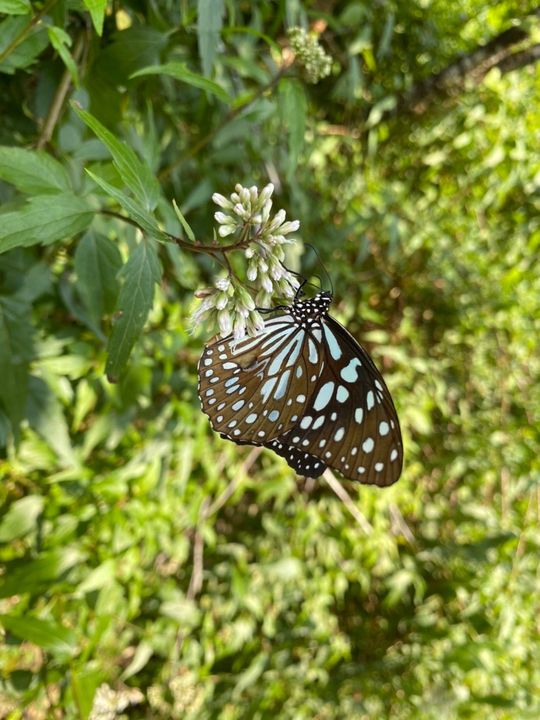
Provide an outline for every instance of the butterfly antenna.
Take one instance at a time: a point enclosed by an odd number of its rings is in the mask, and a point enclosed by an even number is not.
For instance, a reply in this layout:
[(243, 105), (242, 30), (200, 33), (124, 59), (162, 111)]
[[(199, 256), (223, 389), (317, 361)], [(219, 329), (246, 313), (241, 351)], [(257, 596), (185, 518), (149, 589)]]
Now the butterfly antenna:
[(285, 264), (281, 262), (282, 267), (289, 273), (294, 276), (300, 281), (298, 287), (296, 288), (288, 281), (291, 286), (295, 291), (295, 300), (302, 296), (303, 292), (303, 288), (308, 282), (306, 278), (299, 273), (288, 268)]
[(313, 245), (309, 243), (304, 244), (311, 249), (316, 255), (321, 266), (328, 280), (331, 290), (333, 296), (334, 294), (334, 288), (333, 283), (331, 277), (326, 268), (317, 249)]

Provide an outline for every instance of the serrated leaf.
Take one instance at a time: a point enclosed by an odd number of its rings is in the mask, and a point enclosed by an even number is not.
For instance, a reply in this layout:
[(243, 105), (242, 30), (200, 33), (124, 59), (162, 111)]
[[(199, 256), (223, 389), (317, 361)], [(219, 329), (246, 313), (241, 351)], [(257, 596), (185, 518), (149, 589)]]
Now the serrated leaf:
[(106, 367), (107, 375), (112, 382), (116, 382), (126, 365), (133, 347), (143, 329), (150, 310), (152, 306), (155, 284), (160, 281), (161, 271), (155, 245), (152, 241), (142, 241), (130, 256), (122, 273), (124, 280), (120, 293), (117, 309), (119, 314), (119, 318), (114, 325), (108, 344), (108, 359)]
[(69, 176), (63, 166), (50, 155), (42, 151), (35, 151), (14, 147), (0, 146), (0, 179), (12, 184), (23, 193), (32, 194), (56, 193), (70, 190)]
[(198, 0), (197, 5), (197, 30), (199, 54), (201, 59), (203, 74), (207, 76), (211, 75), (215, 58), (217, 53), (219, 44), (221, 39), (220, 35), (223, 23), (224, 5), (223, 0)]
[(174, 62), (165, 64), (149, 66), (138, 71), (131, 75), (132, 78), (148, 75), (166, 75), (174, 78), (205, 91), (216, 96), (225, 103), (231, 104), (232, 100), (226, 91), (217, 83), (199, 74), (190, 71), (184, 63)]
[(53, 582), (59, 579), (71, 568), (82, 560), (83, 554), (76, 548), (68, 547), (43, 553), (36, 558), (30, 560), (26, 559), (5, 563), (5, 573), (2, 577), (3, 582), (0, 583), (0, 599), (29, 592), (36, 594), (42, 592), (43, 588), (49, 586)]
[(7, 512), (0, 521), (0, 542), (9, 542), (17, 538), (23, 537), (36, 527), (37, 519), (43, 510), (44, 500), (42, 496), (36, 495), (29, 495), (18, 500), (12, 504)]
[(94, 323), (99, 327), (103, 314), (113, 310), (116, 302), (119, 286), (117, 279), (117, 275), (122, 265), (122, 257), (115, 243), (105, 236), (89, 232), (81, 240), (76, 247), (74, 262), (78, 280), (77, 288), (82, 298), (88, 314)]
[(298, 80), (289, 78), (283, 78), (279, 84), (279, 90), (281, 99), (283, 123), (288, 131), (288, 143), (289, 151), (287, 175), (289, 179), (293, 176), (297, 165), (300, 154), (304, 148), (307, 108), (307, 102), (305, 92), (303, 86)]
[(156, 207), (160, 194), (159, 183), (146, 163), (140, 160), (131, 147), (119, 140), (98, 120), (88, 112), (73, 104), (75, 112), (106, 146), (113, 158), (113, 162), (123, 181), (147, 211), (151, 211)]
[(65, 193), (52, 196), (44, 195), (31, 198), (20, 210), (0, 214), (0, 253), (16, 247), (50, 243), (72, 237), (87, 228), (92, 221), (94, 213), (85, 200), (72, 194)]
[(47, 25), (47, 32), (53, 48), (58, 52), (71, 77), (73, 83), (78, 89), (79, 85), (79, 78), (77, 66), (68, 49), (72, 43), (71, 37), (61, 28), (51, 25)]
[(107, 6), (107, 0), (83, 0), (84, 4), (91, 16), (94, 27), (96, 31), (97, 35), (101, 37), (102, 34), (104, 18)]
[[(4, 58), (0, 61), (0, 73), (13, 74), (16, 70), (29, 67), (48, 45), (48, 37), (43, 24), (37, 24), (28, 31), (28, 27), (31, 15), (21, 15), (8, 17), (0, 23), (0, 57)], [(20, 41), (21, 36), (25, 39)]]
[(0, 301), (0, 379), (0, 400), (9, 417), (15, 437), (18, 437), (18, 427), (24, 416), (26, 406), (28, 390), (28, 367), (33, 355), (32, 339), (33, 335), (33, 328), (29, 320), (29, 307), (27, 303), (4, 297)]
[(45, 650), (54, 654), (71, 655), (75, 652), (77, 645), (76, 635), (72, 630), (51, 621), (33, 617), (20, 617), (9, 615), (0, 615), (0, 625), (22, 640), (34, 643)]
[(142, 207), (134, 200), (99, 176), (87, 169), (86, 172), (106, 193), (115, 199), (127, 212), (129, 217), (139, 225), (141, 229), (160, 240), (165, 241), (170, 240), (165, 234), (161, 232), (154, 217)]
[(0, 13), (10, 15), (23, 15), (31, 13), (32, 8), (29, 0), (0, 0)]

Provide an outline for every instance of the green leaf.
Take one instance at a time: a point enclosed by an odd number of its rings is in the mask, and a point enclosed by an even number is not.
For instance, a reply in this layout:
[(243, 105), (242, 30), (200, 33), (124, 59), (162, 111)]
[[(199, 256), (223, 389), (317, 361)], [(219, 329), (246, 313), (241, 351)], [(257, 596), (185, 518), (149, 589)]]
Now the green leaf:
[(122, 273), (124, 279), (124, 283), (120, 292), (118, 307), (119, 318), (113, 327), (108, 346), (109, 355), (106, 368), (107, 375), (112, 382), (116, 382), (126, 365), (133, 347), (143, 329), (150, 310), (152, 306), (155, 284), (160, 281), (161, 271), (155, 245), (152, 241), (142, 241), (129, 258)]
[(304, 146), (307, 109), (307, 102), (305, 92), (303, 86), (298, 80), (289, 78), (282, 78), (279, 84), (279, 91), (281, 98), (283, 123), (288, 132), (288, 143), (289, 151), (287, 175), (290, 181), (293, 177), (299, 158)]
[(115, 560), (109, 558), (102, 563), (87, 574), (77, 589), (78, 596), (79, 595), (97, 590), (110, 585), (114, 581), (117, 569)]
[(104, 18), (107, 6), (107, 0), (83, 0), (84, 4), (91, 16), (94, 27), (96, 31), (97, 35), (101, 37), (102, 34)]
[(145, 667), (154, 653), (154, 648), (148, 643), (143, 640), (138, 645), (132, 660), (122, 673), (122, 681), (136, 674)]
[(146, 163), (139, 159), (131, 147), (119, 140), (98, 120), (88, 112), (73, 104), (73, 108), (78, 115), (105, 145), (113, 157), (113, 161), (123, 181), (146, 210), (152, 211), (156, 207), (160, 194), (160, 188), (159, 183)]
[(238, 674), (238, 679), (235, 684), (233, 691), (233, 698), (239, 698), (244, 692), (244, 691), (251, 687), (257, 682), (264, 671), (268, 663), (268, 656), (266, 652), (260, 652), (253, 660), (246, 670)]
[(96, 689), (105, 679), (106, 675), (105, 671), (101, 669), (87, 668), (80, 670), (72, 668), (70, 672), (71, 680), (71, 686), (73, 694), (81, 720), (87, 720), (91, 713)]
[(0, 13), (10, 15), (22, 15), (29, 14), (32, 9), (29, 0), (0, 0)]
[(36, 151), (13, 147), (0, 146), (0, 179), (12, 184), (23, 193), (33, 194), (57, 193), (61, 191), (70, 191), (70, 183), (68, 175), (64, 167), (49, 154), (42, 151)]
[(64, 467), (72, 467), (77, 465), (70, 439), (69, 431), (62, 407), (50, 388), (41, 378), (30, 377), (29, 384), (28, 417), (30, 424), (48, 443), (57, 455), (59, 460)]
[(0, 624), (11, 633), (23, 640), (34, 643), (45, 650), (54, 654), (73, 655), (78, 647), (75, 633), (70, 629), (51, 621), (28, 616), (20, 617), (9, 615), (0, 615)]
[(13, 211), (0, 214), (0, 253), (5, 252), (19, 246), (28, 246), (38, 244), (46, 244), (72, 237), (87, 228), (92, 221), (94, 213), (85, 200), (75, 195), (66, 193), (53, 196), (44, 195), (31, 198), (20, 210)]
[(129, 217), (139, 225), (141, 229), (153, 236), (162, 241), (168, 241), (169, 239), (167, 235), (161, 232), (154, 217), (143, 208), (117, 188), (99, 176), (87, 169), (86, 172), (106, 193), (115, 199), (127, 212)]
[(58, 580), (69, 570), (83, 559), (83, 554), (77, 549), (69, 547), (43, 553), (35, 559), (26, 559), (5, 563), (5, 573), (2, 577), (3, 582), (0, 582), (0, 598), (4, 598), (27, 593), (39, 594), (46, 587), (50, 586), (53, 582)]
[(197, 28), (199, 55), (201, 59), (203, 74), (207, 76), (211, 75), (215, 58), (217, 53), (223, 21), (224, 9), (224, 4), (223, 0), (198, 0), (197, 5)]
[(47, 32), (52, 45), (58, 53), (69, 72), (74, 85), (78, 88), (79, 86), (79, 78), (77, 66), (68, 49), (72, 43), (71, 37), (61, 28), (51, 25), (47, 25)]
[(224, 89), (217, 83), (199, 74), (193, 72), (188, 69), (184, 63), (174, 62), (165, 64), (149, 66), (138, 71), (131, 75), (132, 78), (148, 75), (166, 75), (184, 82), (190, 85), (204, 90), (209, 93), (214, 95), (227, 104), (231, 104), (232, 99)]
[(29, 495), (14, 502), (9, 509), (0, 522), (0, 542), (9, 542), (15, 539), (24, 536), (36, 528), (37, 519), (43, 510), (44, 498), (38, 495)]
[(195, 237), (194, 232), (182, 213), (175, 200), (173, 198), (173, 205), (175, 213), (183, 228), (186, 233), (187, 237), (193, 242), (195, 242)]
[(43, 24), (35, 25), (28, 30), (32, 19), (30, 15), (22, 15), (17, 17), (13, 16), (8, 17), (0, 23), (0, 73), (12, 74), (18, 69), (28, 68), (48, 45), (48, 37)]
[(0, 399), (10, 419), (15, 437), (18, 437), (18, 427), (24, 416), (27, 399), (28, 385), (28, 369), (29, 363), (33, 356), (33, 328), (29, 319), (29, 307), (27, 303), (13, 298), (3, 297), (0, 301), (0, 379)]
[(74, 262), (78, 280), (77, 288), (85, 305), (88, 314), (98, 328), (104, 314), (113, 311), (117, 298), (119, 286), (117, 279), (117, 275), (122, 265), (122, 257), (115, 243), (105, 236), (89, 232), (78, 243), (75, 253)]

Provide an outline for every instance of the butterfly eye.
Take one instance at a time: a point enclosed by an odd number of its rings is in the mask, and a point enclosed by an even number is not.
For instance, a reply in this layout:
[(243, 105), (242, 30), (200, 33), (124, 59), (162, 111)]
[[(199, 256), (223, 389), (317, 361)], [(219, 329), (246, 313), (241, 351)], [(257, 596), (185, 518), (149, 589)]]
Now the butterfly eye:
[(213, 428), (224, 437), (239, 444), (261, 445), (269, 448), (285, 459), (297, 473), (317, 478), (329, 466), (349, 479), (384, 486), (395, 483), (401, 474), (403, 458), (402, 439), (396, 410), (383, 378), (368, 354), (344, 328), (327, 313), (333, 296), (324, 292), (308, 300), (295, 300), (290, 307), (275, 317), (265, 320), (264, 328), (258, 335), (235, 342), (232, 336), (205, 346), (199, 365), (199, 393), (203, 410), (209, 417)]

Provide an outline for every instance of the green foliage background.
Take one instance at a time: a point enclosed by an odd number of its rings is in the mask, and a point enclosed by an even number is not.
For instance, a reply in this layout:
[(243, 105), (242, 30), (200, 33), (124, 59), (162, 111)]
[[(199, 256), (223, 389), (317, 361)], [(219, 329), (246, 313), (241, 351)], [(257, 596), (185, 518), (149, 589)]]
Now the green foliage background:
[[(436, 93), (428, 80), (510, 28), (521, 32), (511, 51), (526, 53), (539, 41), (538, 12), (531, 1), (415, 0), (245, 3), (237, 0), (128, 3), (0, 0), (0, 478), (0, 627), (0, 709), (3, 717), (117, 717), (131, 699), (130, 718), (536, 718), (540, 716), (539, 489), (540, 171), (539, 70), (533, 61), (466, 75), (450, 92)], [(196, 396), (196, 362), (209, 331), (187, 332), (194, 290), (209, 284), (217, 267), (207, 255), (188, 252), (163, 234), (185, 235), (170, 202), (175, 199), (200, 241), (212, 239), (212, 192), (230, 193), (236, 183), (276, 186), (276, 203), (302, 222), (300, 238), (315, 244), (337, 288), (334, 312), (374, 354), (395, 396), (405, 435), (405, 473), (389, 491), (346, 485), (364, 520), (359, 523), (322, 480), (305, 483), (273, 454), (236, 447), (211, 433)], [(287, 27), (311, 24), (323, 31), (320, 41), (333, 58), (333, 74), (315, 86), (306, 84), (297, 68), (281, 66)], [(308, 252), (298, 261), (306, 274), (321, 272), (314, 255)], [(145, 230), (144, 236), (117, 215), (127, 215)], [(97, 697), (109, 707), (109, 714), (97, 715)], [(411, 101), (422, 87), (425, 107)]]

